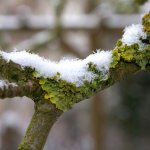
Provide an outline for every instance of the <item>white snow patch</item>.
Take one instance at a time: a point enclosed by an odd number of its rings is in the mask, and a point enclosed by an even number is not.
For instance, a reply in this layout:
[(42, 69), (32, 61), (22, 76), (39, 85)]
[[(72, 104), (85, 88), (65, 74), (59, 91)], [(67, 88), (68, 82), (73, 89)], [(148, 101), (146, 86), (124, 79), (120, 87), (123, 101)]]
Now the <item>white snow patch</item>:
[(109, 51), (100, 51), (98, 50), (97, 52), (88, 56), (87, 58), (82, 60), (78, 59), (68, 60), (69, 59), (64, 59), (58, 62), (53, 62), (37, 55), (38, 54), (32, 54), (25, 51), (17, 52), (13, 52), (9, 53), (1, 51), (0, 50), (0, 55), (5, 59), (8, 61), (10, 61), (10, 60), (22, 66), (23, 67), (30, 67), (40, 73), (40, 75), (46, 77), (44, 78), (55, 76), (59, 71), (60, 75), (60, 79), (62, 79), (72, 83), (74, 83), (78, 86), (82, 85), (83, 82), (87, 80), (88, 81), (90, 82), (95, 76), (92, 72), (88, 71), (88, 65), (86, 65), (90, 62), (94, 62), (92, 63), (96, 64), (98, 70), (102, 71), (104, 73), (108, 72), (109, 70), (110, 63), (112, 62), (112, 53)]
[(140, 39), (146, 39), (147, 37), (146, 33), (143, 31), (143, 26), (140, 24), (133, 25), (135, 24), (132, 25), (125, 28), (124, 33), (122, 39), (123, 44), (127, 44), (129, 46), (136, 43), (139, 44), (140, 47), (144, 46), (144, 45)]
[(103, 51), (97, 50), (97, 52), (88, 56), (85, 60), (82, 60), (86, 62), (84, 63), (92, 62), (97, 65), (97, 69), (104, 72), (109, 70), (110, 64), (112, 61), (112, 56), (111, 51)]
[(0, 88), (3, 90), (5, 87), (6, 89), (10, 86), (15, 87), (18, 85), (15, 83), (11, 83), (6, 80), (0, 80)]

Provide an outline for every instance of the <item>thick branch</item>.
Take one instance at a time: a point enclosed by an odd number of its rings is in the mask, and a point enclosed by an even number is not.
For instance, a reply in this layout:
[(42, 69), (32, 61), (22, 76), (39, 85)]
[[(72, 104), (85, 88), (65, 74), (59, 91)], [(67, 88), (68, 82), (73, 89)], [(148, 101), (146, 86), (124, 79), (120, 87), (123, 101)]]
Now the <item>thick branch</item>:
[(57, 117), (62, 113), (61, 111), (55, 108), (55, 106), (51, 105), (49, 101), (40, 101), (37, 105), (36, 103), (35, 112), (33, 116), (30, 124), (26, 132), (26, 134), (21, 143), (18, 149), (21, 150), (42, 150), (45, 144), (47, 137), (52, 126), (54, 122), (56, 122)]

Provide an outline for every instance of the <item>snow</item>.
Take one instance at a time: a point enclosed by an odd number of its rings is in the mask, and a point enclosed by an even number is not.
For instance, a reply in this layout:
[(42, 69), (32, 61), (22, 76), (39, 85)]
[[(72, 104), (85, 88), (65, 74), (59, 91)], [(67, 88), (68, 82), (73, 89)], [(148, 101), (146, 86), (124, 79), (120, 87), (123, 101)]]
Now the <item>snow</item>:
[(143, 26), (140, 24), (133, 25), (135, 24), (132, 25), (125, 28), (124, 33), (122, 39), (123, 44), (127, 44), (129, 46), (136, 43), (139, 44), (140, 47), (144, 46), (144, 45), (140, 39), (146, 39), (147, 37), (146, 33), (143, 31)]
[(17, 52), (18, 51), (9, 53), (1, 51), (0, 50), (0, 55), (5, 59), (8, 61), (10, 61), (10, 60), (22, 66), (22, 68), (27, 67), (31, 67), (31, 68), (36, 70), (41, 76), (46, 77), (44, 78), (55, 76), (59, 71), (60, 75), (60, 79), (62, 79), (72, 83), (74, 83), (78, 86), (82, 85), (84, 81), (92, 81), (92, 79), (96, 76), (90, 71), (88, 71), (88, 63), (90, 62), (94, 62), (92, 63), (96, 64), (98, 70), (103, 72), (104, 73), (108, 72), (109, 70), (110, 63), (112, 62), (112, 53), (109, 51), (101, 51), (99, 50), (95, 53), (90, 55), (85, 59), (82, 60), (78, 59), (74, 59), (70, 60), (68, 59), (64, 59), (58, 62), (54, 62), (46, 59), (37, 55), (38, 54), (32, 54), (25, 51)]
[(110, 51), (103, 51), (97, 50), (97, 52), (88, 56), (84, 61), (87, 63), (90, 62), (92, 62), (97, 65), (97, 69), (104, 72), (109, 70), (109, 67), (111, 66), (109, 66), (112, 60), (112, 55)]
[(8, 82), (7, 80), (0, 80), (0, 88), (3, 90), (5, 87), (6, 89), (10, 86), (15, 87), (17, 86), (17, 84)]

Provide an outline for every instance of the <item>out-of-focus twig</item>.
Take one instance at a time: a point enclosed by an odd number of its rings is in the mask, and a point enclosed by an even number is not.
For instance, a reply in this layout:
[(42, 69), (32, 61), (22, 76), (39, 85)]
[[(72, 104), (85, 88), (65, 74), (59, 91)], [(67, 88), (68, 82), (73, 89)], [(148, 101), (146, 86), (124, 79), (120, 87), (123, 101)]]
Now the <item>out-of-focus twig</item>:
[(66, 42), (63, 38), (60, 42), (61, 45), (64, 50), (64, 51), (69, 52), (70, 52), (78, 58), (82, 59), (85, 58), (86, 54), (84, 55), (78, 50), (76, 49), (72, 46), (67, 43)]
[(47, 45), (52, 43), (55, 39), (56, 38), (52, 36), (49, 32), (45, 31), (42, 31), (38, 33), (33, 36), (32, 37), (28, 39), (23, 41), (14, 47), (18, 50), (17, 51), (27, 50), (25, 51), (34, 51), (34, 52), (39, 49), (46, 46)]
[[(101, 17), (89, 14), (88, 15), (84, 14), (86, 15), (67, 15), (62, 17), (61, 20), (61, 26), (63, 29), (64, 30), (83, 30), (87, 31), (92, 30), (100, 26), (102, 22), (106, 27), (113, 28), (121, 28), (127, 25), (134, 23), (138, 23), (141, 15), (139, 14), (128, 15), (110, 14), (107, 16), (101, 16)], [(26, 27), (23, 26), (18, 16), (0, 16), (0, 30), (6, 31), (9, 30), (13, 31), (17, 30), (21, 30), (25, 28), (27, 29), (25, 30), (41, 30), (45, 29), (54, 30), (56, 24), (54, 16), (47, 16), (49, 17), (43, 16), (28, 16), (26, 19)], [(120, 23), (120, 19), (122, 20)]]
[(78, 50), (74, 49), (75, 48), (69, 45), (69, 44), (65, 42), (63, 35), (63, 33), (64, 29), (62, 25), (63, 25), (62, 23), (63, 17), (62, 19), (63, 13), (63, 11), (65, 7), (65, 5), (67, 1), (68, 0), (57, 0), (57, 2), (55, 12), (55, 23), (56, 21), (55, 25), (56, 24), (54, 29), (53, 32), (53, 36), (56, 37), (57, 40), (59, 40), (60, 47), (64, 49), (64, 51), (68, 51), (70, 52), (79, 58), (83, 58), (81, 54)]
[(2, 32), (0, 32), (0, 49), (5, 49), (5, 50), (9, 47), (10, 43), (9, 38), (7, 38), (7, 36)]
[[(18, 51), (22, 51), (20, 50), (24, 49), (31, 52), (32, 51), (36, 52), (35, 51), (50, 44), (58, 38), (59, 34), (58, 31), (59, 33), (59, 25), (61, 12), (63, 9), (64, 5), (64, 1), (60, 1), (56, 7), (56, 14), (55, 19), (56, 17), (55, 25), (53, 31), (49, 30), (51, 29), (41, 32), (40, 32), (36, 34), (32, 37), (31, 38), (24, 41), (19, 44), (15, 47)], [(27, 20), (26, 22), (28, 22)]]

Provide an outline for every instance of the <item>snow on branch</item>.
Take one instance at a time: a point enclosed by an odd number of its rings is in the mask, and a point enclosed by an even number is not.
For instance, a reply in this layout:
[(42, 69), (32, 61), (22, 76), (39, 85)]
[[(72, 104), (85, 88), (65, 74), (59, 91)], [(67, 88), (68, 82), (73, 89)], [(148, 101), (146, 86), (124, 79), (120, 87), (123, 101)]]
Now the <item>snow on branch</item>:
[(8, 89), (9, 86), (16, 87), (17, 85), (18, 84), (11, 82), (13, 83), (11, 83), (6, 80), (0, 80), (0, 87), (3, 91), (4, 88)]
[[(95, 74), (91, 71), (89, 71), (89, 63), (92, 63), (96, 65), (97, 70), (103, 73), (104, 74), (108, 72), (109, 72), (110, 66), (113, 60), (112, 53), (112, 51), (103, 51), (97, 50), (97, 52), (90, 55), (86, 58), (82, 60), (78, 59), (68, 60), (70, 59), (63, 59), (58, 62), (51, 61), (39, 56), (36, 54), (32, 54), (25, 51), (17, 52), (17, 51), (9, 53), (1, 51), (0, 50), (0, 54), (5, 60), (10, 61), (10, 60), (17, 64), (19, 64), (22, 68), (27, 67), (34, 69), (43, 77), (46, 78), (55, 76), (59, 73), (59, 78), (68, 82), (76, 84), (77, 86), (81, 86), (85, 81), (91, 82), (95, 77)], [(128, 27), (125, 28), (124, 33), (121, 40), (123, 45), (125, 45), (130, 46), (134, 44), (138, 44), (140, 50), (141, 48), (146, 45), (142, 42), (142, 39), (146, 39), (147, 38), (147, 34), (143, 31), (143, 27), (140, 23), (136, 25), (132, 25)]]
[(133, 44), (139, 44), (141, 47), (145, 45), (142, 43), (142, 39), (146, 39), (147, 37), (147, 35), (144, 31), (144, 29), (142, 25), (140, 24), (133, 25), (135, 24), (132, 25), (125, 28), (124, 33), (122, 37), (122, 40), (123, 44), (128, 44), (126, 45), (131, 46)]
[(112, 60), (112, 56), (111, 52), (107, 51), (101, 51), (99, 50), (95, 53), (90, 55), (85, 59), (82, 60), (78, 59), (69, 60), (67, 59), (62, 59), (62, 60), (58, 62), (54, 62), (46, 59), (35, 54), (32, 54), (25, 51), (18, 52), (14, 52), (8, 53), (1, 51), (0, 54), (2, 57), (8, 61), (10, 61), (10, 60), (18, 64), (22, 67), (31, 67), (31, 68), (36, 70), (41, 76), (45, 77), (45, 78), (54, 76), (58, 74), (59, 72), (60, 76), (60, 79), (65, 80), (69, 82), (74, 83), (79, 86), (80, 85), (85, 81), (89, 81), (90, 82), (95, 76), (92, 72), (88, 70), (88, 64), (92, 62), (93, 63), (96, 65), (98, 70), (104, 73), (108, 72), (110, 67), (110, 64)]
[[(22, 68), (27, 67), (29, 67), (36, 70), (39, 75), (45, 78), (53, 77), (59, 74), (59, 79), (65, 80), (65, 81), (76, 84), (77, 86), (81, 86), (85, 81), (91, 82), (95, 77), (95, 74), (91, 71), (89, 69), (89, 63), (94, 63), (92, 64), (96, 65), (97, 70), (104, 74), (109, 72), (110, 66), (113, 61), (113, 56), (112, 51), (104, 51), (96, 50), (98, 51), (90, 55), (86, 58), (82, 60), (80, 59), (71, 59), (73, 60), (67, 59), (63, 59), (58, 62), (51, 61), (39, 56), (36, 54), (32, 54), (25, 51), (18, 52), (16, 51), (9, 53), (1, 51), (0, 50), (0, 55), (6, 60), (9, 62), (10, 60), (17, 64), (19, 64)], [(143, 27), (140, 23), (136, 25), (132, 25), (128, 27), (125, 28), (124, 33), (121, 40), (123, 45), (131, 46), (134, 44), (138, 44), (139, 46), (139, 50), (143, 48), (144, 45), (145, 47), (145, 43), (142, 42), (142, 40), (147, 38), (147, 34), (143, 31)]]

